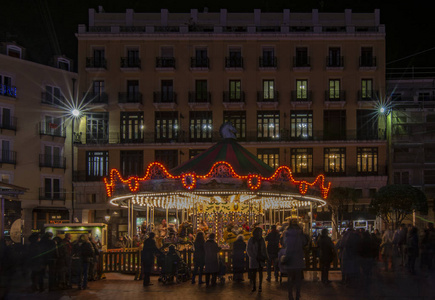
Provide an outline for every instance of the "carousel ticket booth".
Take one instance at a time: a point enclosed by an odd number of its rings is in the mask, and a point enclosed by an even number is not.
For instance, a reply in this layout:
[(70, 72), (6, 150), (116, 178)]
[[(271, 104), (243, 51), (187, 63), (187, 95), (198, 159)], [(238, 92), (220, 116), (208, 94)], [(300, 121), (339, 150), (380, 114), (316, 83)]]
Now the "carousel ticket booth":
[(91, 239), (91, 237), (100, 242), (104, 251), (107, 247), (107, 224), (101, 223), (63, 223), (59, 224), (45, 224), (45, 232), (52, 232), (54, 237), (58, 236), (63, 239), (66, 233), (71, 233), (71, 242), (75, 241), (83, 234), (88, 234)]

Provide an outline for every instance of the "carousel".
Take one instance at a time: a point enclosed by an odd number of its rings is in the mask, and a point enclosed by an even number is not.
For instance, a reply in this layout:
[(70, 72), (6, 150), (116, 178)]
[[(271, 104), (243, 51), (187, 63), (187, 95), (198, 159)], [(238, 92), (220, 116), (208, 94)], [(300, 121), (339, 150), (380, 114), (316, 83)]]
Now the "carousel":
[(311, 230), (313, 210), (325, 205), (331, 186), (321, 173), (311, 181), (296, 179), (288, 166), (281, 166), (274, 170), (238, 143), (235, 138), (235, 130), (229, 122), (221, 126), (222, 140), (197, 156), (169, 171), (161, 162), (153, 162), (149, 164), (143, 177), (133, 176), (124, 179), (118, 170), (112, 169), (108, 178), (104, 178), (107, 195), (112, 205), (128, 209), (128, 234), (133, 235), (135, 225), (134, 210), (145, 211), (147, 224), (154, 224), (154, 215), (157, 210), (165, 210), (167, 221), (169, 212), (176, 215), (176, 227), (191, 223), (193, 234), (198, 230), (207, 230), (215, 233), (221, 245), (228, 245), (239, 233), (249, 237), (250, 226), (261, 226), (266, 229), (273, 224), (282, 223), (289, 218), (297, 218), (307, 233)]

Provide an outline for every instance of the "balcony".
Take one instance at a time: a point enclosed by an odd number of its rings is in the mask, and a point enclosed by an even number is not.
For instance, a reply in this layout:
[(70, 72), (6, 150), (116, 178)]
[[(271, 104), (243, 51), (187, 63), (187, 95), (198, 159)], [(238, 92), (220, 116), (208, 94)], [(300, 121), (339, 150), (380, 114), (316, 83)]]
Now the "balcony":
[(264, 57), (264, 56), (259, 58), (259, 68), (262, 69), (276, 69), (277, 67), (277, 57)]
[(175, 68), (175, 58), (173, 57), (156, 57), (156, 69), (170, 70), (174, 70)]
[(359, 90), (358, 93), (358, 101), (363, 101), (361, 102), (368, 101), (376, 101), (379, 99), (379, 95), (378, 91), (370, 90)]
[(328, 107), (333, 106), (337, 106), (342, 107), (345, 105), (346, 101), (346, 97), (345, 91), (341, 90), (338, 91), (334, 90), (332, 91), (328, 90), (326, 91), (325, 92), (325, 105)]
[(51, 93), (46, 92), (42, 92), (41, 95), (41, 103), (50, 105), (59, 106), (64, 106), (66, 101), (64, 96), (60, 95), (54, 95)]
[(1, 155), (0, 160), (0, 164), (9, 164), (16, 165), (16, 152), (14, 151), (1, 151), (0, 153)]
[(86, 136), (86, 144), (108, 144), (109, 142), (109, 135), (107, 134), (103, 134), (95, 135), (91, 133), (87, 133)]
[(66, 130), (64, 125), (62, 125), (50, 122), (40, 122), (39, 125), (39, 134), (42, 135), (48, 136), (65, 138), (66, 136)]
[(17, 127), (16, 125), (17, 123), (17, 119), (16, 117), (12, 117), (6, 118), (4, 116), (0, 116), (0, 129), (4, 130), (3, 129), (16, 131)]
[(311, 65), (310, 62), (310, 58), (309, 56), (305, 56), (299, 57), (293, 57), (293, 68), (299, 68), (306, 69), (310, 69)]
[(120, 64), (121, 69), (132, 69), (137, 70), (141, 69), (141, 62), (140, 58), (136, 57), (121, 57)]
[(362, 68), (376, 68), (377, 64), (377, 62), (376, 57), (372, 57), (370, 56), (366, 57), (360, 56), (359, 59), (359, 67)]
[(209, 69), (209, 58), (207, 57), (208, 58), (191, 57), (191, 66), (190, 64), (191, 69), (195, 70), (199, 69), (200, 70)]
[(275, 91), (274, 92), (268, 91), (258, 91), (257, 94), (257, 105), (260, 109), (263, 108), (271, 107), (276, 109), (279, 103), (279, 93)]
[(66, 189), (61, 189), (53, 191), (49, 190), (45, 188), (39, 188), (39, 200), (49, 200), (53, 202), (54, 201), (65, 201), (66, 199)]
[(188, 93), (188, 103), (191, 108), (197, 107), (196, 108), (202, 107), (205, 108), (209, 108), (211, 104), (211, 93), (209, 92), (202, 92), (192, 91)]
[(104, 176), (98, 176), (88, 175), (86, 171), (82, 170), (84, 171), (74, 171), (73, 176), (73, 182), (82, 182), (97, 181), (101, 182), (103, 179), (106, 175), (107, 176), (109, 175), (107, 174)]
[(244, 108), (245, 104), (245, 93), (242, 91), (235, 92), (227, 91), (228, 92), (223, 92), (223, 104), (225, 108), (236, 107)]
[(228, 69), (239, 70), (243, 69), (243, 58), (241, 57), (226, 57), (225, 60), (225, 68)]
[(174, 92), (154, 92), (153, 95), (153, 103), (156, 108), (175, 108), (177, 104), (177, 94)]
[(93, 105), (108, 104), (108, 94), (104, 92), (98, 93), (94, 93), (86, 92), (84, 93), (83, 94), (83, 98), (85, 102), (85, 103)]
[(327, 56), (326, 61), (326, 65), (327, 69), (343, 69), (344, 65), (344, 57), (342, 56)]
[(106, 70), (107, 68), (107, 60), (104, 58), (86, 57), (86, 69), (102, 69)]
[(0, 84), (0, 95), (13, 98), (16, 98), (17, 94), (17, 90), (15, 86), (11, 86), (2, 84)]
[(138, 92), (131, 93), (127, 92), (119, 92), (118, 95), (118, 103), (121, 104), (142, 104), (142, 93)]
[(54, 155), (40, 154), (39, 159), (39, 166), (40, 168), (45, 167), (54, 169), (55, 168), (62, 169), (66, 169), (66, 157), (65, 157)]

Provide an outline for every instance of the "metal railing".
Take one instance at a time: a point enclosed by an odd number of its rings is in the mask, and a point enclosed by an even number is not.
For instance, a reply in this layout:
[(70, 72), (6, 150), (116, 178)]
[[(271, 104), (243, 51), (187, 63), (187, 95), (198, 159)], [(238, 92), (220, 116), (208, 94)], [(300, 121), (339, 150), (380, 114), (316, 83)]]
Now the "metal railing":
[(326, 92), (325, 90), (325, 101), (332, 102), (342, 102), (346, 101), (346, 94), (344, 90), (334, 91), (336, 90), (332, 91), (327, 90)]
[(259, 67), (262, 68), (277, 68), (277, 57), (264, 57), (264, 56), (259, 58)]
[(84, 99), (87, 104), (108, 104), (108, 94), (104, 92), (99, 93), (89, 92), (85, 92), (84, 91), (83, 96)]
[(39, 159), (39, 165), (40, 167), (57, 168), (62, 169), (66, 169), (66, 157), (55, 155), (40, 154)]
[(193, 91), (188, 93), (188, 102), (191, 103), (211, 103), (211, 93), (209, 92), (197, 92)]
[(227, 92), (223, 92), (223, 102), (232, 103), (245, 102), (245, 93), (242, 91), (233, 92), (229, 91), (225, 91)]
[(142, 93), (138, 92), (133, 93), (125, 92), (119, 92), (118, 95), (118, 103), (122, 104), (131, 103), (137, 103), (142, 104)]
[(312, 100), (312, 91), (310, 91), (310, 90), (304, 93), (302, 93), (299, 91), (294, 90), (292, 91), (291, 92), (291, 99), (290, 97), (291, 102), (311, 102)]
[(16, 152), (14, 151), (6, 151), (4, 150), (0, 152), (1, 156), (0, 159), (0, 163), (4, 164), (3, 163), (16, 165)]
[(156, 68), (170, 68), (175, 69), (175, 58), (173, 57), (156, 57)]
[(344, 57), (342, 56), (327, 56), (326, 59), (326, 66), (330, 68), (334, 68), (343, 67), (344, 65)]
[(121, 57), (120, 62), (121, 69), (122, 68), (141, 68), (141, 62), (140, 58), (136, 57)]
[(66, 130), (65, 125), (55, 124), (57, 123), (45, 122), (40, 122), (39, 125), (39, 134), (41, 135), (45, 135), (59, 137), (65, 138), (66, 136)]
[(308, 56), (304, 56), (306, 57), (293, 57), (293, 67), (309, 67), (311, 66), (310, 61), (310, 57)]
[(364, 57), (360, 56), (359, 59), (359, 67), (376, 67), (377, 65), (377, 61), (376, 57)]
[(54, 105), (64, 105), (66, 101), (65, 102), (65, 98), (63, 95), (55, 96), (54, 94), (46, 92), (41, 92), (41, 103), (45, 104)]
[(379, 92), (374, 90), (366, 90), (364, 91), (359, 89), (357, 97), (358, 101), (375, 101), (379, 99)]
[(60, 189), (57, 191), (51, 190), (49, 191), (45, 189), (47, 188), (39, 188), (39, 200), (48, 200), (55, 201), (53, 200), (65, 201), (66, 199), (66, 189)]
[(207, 57), (208, 58), (191, 57), (191, 68), (209, 68), (209, 58)]
[(177, 94), (174, 92), (154, 92), (153, 95), (153, 102), (156, 103), (177, 103)]
[(257, 102), (279, 102), (279, 93), (276, 91), (272, 92), (268, 91), (258, 91), (257, 94)]
[(107, 69), (107, 60), (104, 58), (86, 57), (86, 68), (94, 68)]
[(16, 98), (17, 94), (17, 88), (15, 86), (11, 86), (2, 84), (0, 84), (0, 95), (6, 96), (9, 97)]
[(0, 129), (16, 130), (17, 128), (17, 119), (16, 117), (12, 117), (6, 118), (5, 117), (0, 115)]
[(226, 57), (225, 60), (225, 68), (243, 68), (243, 58), (241, 57)]

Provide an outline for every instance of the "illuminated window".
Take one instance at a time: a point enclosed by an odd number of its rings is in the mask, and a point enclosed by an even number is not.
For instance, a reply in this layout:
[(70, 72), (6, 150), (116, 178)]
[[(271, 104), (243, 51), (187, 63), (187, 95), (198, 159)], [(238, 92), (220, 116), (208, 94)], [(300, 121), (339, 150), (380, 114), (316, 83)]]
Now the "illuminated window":
[(108, 143), (109, 139), (109, 135), (108, 131), (109, 125), (108, 126), (109, 120), (109, 112), (102, 112), (100, 113), (90, 113), (86, 114), (86, 143), (93, 143), (97, 144), (104, 143)]
[(307, 111), (292, 111), (290, 115), (291, 133), (291, 139), (298, 139), (302, 140), (307, 139), (313, 139), (313, 115), (312, 111)]
[(257, 111), (257, 138), (260, 140), (280, 140), (280, 120), (279, 111)]
[(234, 127), (235, 127), (237, 131), (236, 136), (238, 140), (245, 140), (246, 138), (246, 111), (224, 111), (223, 116), (224, 123), (229, 122), (231, 122)]
[(345, 160), (346, 152), (345, 148), (325, 148), (324, 151), (324, 169), (325, 173), (334, 174), (341, 174), (345, 173)]
[(307, 175), (312, 175), (313, 171), (313, 152), (312, 148), (292, 148), (291, 151), (291, 166), (292, 172), (296, 174)]
[(257, 149), (257, 158), (262, 161), (266, 164), (275, 169), (279, 167), (279, 148), (272, 148), (268, 149)]
[(357, 171), (360, 175), (377, 174), (378, 170), (378, 148), (374, 147), (373, 148), (367, 147), (358, 147), (357, 150)]
[(86, 154), (87, 165), (86, 168), (86, 180), (100, 180), (103, 176), (108, 176), (109, 160), (109, 155), (108, 151), (87, 151)]
[(157, 142), (165, 142), (176, 141), (178, 138), (179, 127), (178, 122), (178, 112), (168, 112), (157, 111), (155, 114), (155, 138)]
[(212, 132), (213, 128), (212, 123), (212, 111), (190, 111), (189, 115), (190, 119), (190, 127), (189, 129), (190, 141), (211, 141), (212, 137)]
[(362, 79), (361, 82), (361, 91), (360, 100), (374, 100), (375, 94), (373, 88), (373, 80), (371, 79)]
[(144, 138), (144, 112), (121, 112), (121, 143), (142, 143)]
[(341, 99), (340, 98), (340, 80), (338, 79), (330, 79), (329, 82), (328, 99), (326, 100), (332, 101), (336, 100), (334, 101), (343, 100)]
[(296, 83), (296, 100), (299, 101), (307, 100), (308, 98), (308, 81), (306, 80), (297, 80)]
[(265, 101), (276, 101), (275, 90), (274, 80), (263, 80), (263, 95), (262, 100)]

